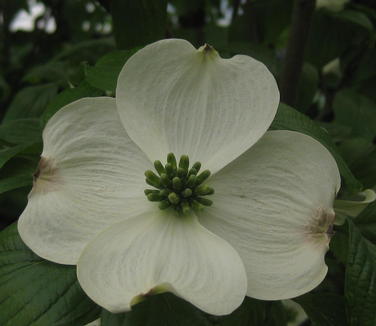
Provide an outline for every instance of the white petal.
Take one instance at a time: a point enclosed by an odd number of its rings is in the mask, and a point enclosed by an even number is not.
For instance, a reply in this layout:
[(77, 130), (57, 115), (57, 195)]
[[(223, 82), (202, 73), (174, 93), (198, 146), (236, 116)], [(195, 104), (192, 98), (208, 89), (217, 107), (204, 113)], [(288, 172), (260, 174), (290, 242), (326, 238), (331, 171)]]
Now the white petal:
[(42, 257), (58, 263), (75, 264), (83, 248), (89, 240), (109, 225), (144, 212), (149, 209), (150, 205), (142, 192), (146, 185), (143, 174), (151, 165), (148, 159), (127, 135), (119, 120), (114, 98), (83, 98), (68, 105), (51, 118), (43, 133), (44, 148), (41, 159), (39, 176), (35, 183), (27, 205), (18, 223), (18, 229), (23, 240), (32, 250)]
[(188, 41), (173, 39), (159, 41), (143, 48), (130, 58), (122, 69), (118, 81), (116, 93), (117, 104), (122, 121), (129, 135), (152, 160), (163, 159), (169, 151), (177, 155), (188, 154), (193, 161), (199, 160), (207, 168), (214, 172), (226, 165), (254, 144), (266, 131), (274, 118), (279, 102), (279, 92), (274, 78), (264, 65), (248, 56), (238, 55), (230, 59), (221, 59), (215, 50), (207, 46), (197, 50)]
[(338, 216), (340, 214), (346, 216), (356, 217), (371, 203), (376, 200), (376, 192), (372, 189), (367, 189), (357, 194), (357, 200), (336, 200), (334, 204), (335, 210)]
[(212, 196), (213, 206), (200, 213), (200, 222), (210, 230), (227, 240), (240, 254), (246, 267), (248, 278), (248, 295), (259, 299), (272, 300), (291, 298), (309, 291), (318, 285), (326, 275), (327, 269), (324, 259), (330, 237), (330, 228), (334, 220), (333, 201), (340, 185), (340, 177), (335, 161), (326, 148), (311, 137), (296, 132), (286, 131), (273, 131), (267, 133), (256, 145), (212, 178), (209, 183), (217, 192)]
[(151, 213), (119, 223), (100, 234), (87, 246), (79, 260), (77, 273), (79, 282), (86, 293), (97, 303), (112, 312), (128, 311), (132, 304), (140, 301), (146, 295), (166, 291), (170, 291), (190, 302), (206, 312), (217, 315), (229, 314), (240, 305), (244, 298), (247, 286), (246, 276), (243, 264), (238, 254), (227, 242), (208, 231), (199, 224), (196, 217), (187, 217), (183, 218), (166, 212)]

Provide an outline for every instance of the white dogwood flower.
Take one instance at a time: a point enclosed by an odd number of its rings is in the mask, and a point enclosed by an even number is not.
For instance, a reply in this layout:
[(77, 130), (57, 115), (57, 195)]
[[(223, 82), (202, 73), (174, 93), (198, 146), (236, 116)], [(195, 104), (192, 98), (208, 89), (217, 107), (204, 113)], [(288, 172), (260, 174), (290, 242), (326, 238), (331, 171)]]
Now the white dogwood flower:
[(334, 216), (332, 204), (341, 182), (336, 162), (324, 146), (306, 135), (289, 131), (266, 132), (274, 117), (279, 103), (279, 92), (274, 78), (263, 64), (247, 56), (238, 55), (230, 59), (222, 59), (214, 49), (206, 45), (197, 50), (188, 41), (172, 39), (159, 41), (145, 47), (130, 58), (120, 73), (115, 99), (107, 97), (81, 99), (64, 107), (50, 119), (43, 133), (44, 147), (40, 164), (27, 206), (19, 220), (18, 228), (23, 241), (41, 257), (62, 264), (77, 264), (78, 279), (83, 289), (95, 302), (113, 312), (127, 311), (145, 296), (169, 290), (210, 314), (221, 315), (230, 313), (241, 304), (245, 296), (268, 300), (291, 298), (310, 291), (322, 281), (327, 271), (324, 258), (328, 245)]

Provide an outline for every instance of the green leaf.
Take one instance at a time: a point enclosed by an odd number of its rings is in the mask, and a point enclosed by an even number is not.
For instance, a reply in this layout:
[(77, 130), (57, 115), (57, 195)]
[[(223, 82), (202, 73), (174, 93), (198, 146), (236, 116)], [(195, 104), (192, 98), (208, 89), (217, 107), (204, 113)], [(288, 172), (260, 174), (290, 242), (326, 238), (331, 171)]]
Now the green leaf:
[(360, 230), (361, 232), (366, 238), (374, 243), (376, 243), (376, 201), (367, 206), (360, 214), (360, 215), (355, 218), (354, 221), (356, 225)]
[(317, 69), (312, 65), (308, 63), (304, 63), (298, 87), (297, 94), (296, 105), (295, 105), (298, 110), (302, 112), (306, 112), (311, 105), (314, 97), (318, 88), (319, 79), (319, 75)]
[(355, 71), (354, 72), (354, 76), (352, 76), (352, 82), (356, 82), (356, 83), (364, 81), (368, 81), (368, 80), (376, 75), (376, 48), (371, 48), (364, 51), (358, 61), (357, 62), (357, 66)]
[(67, 63), (52, 60), (48, 62), (41, 65), (34, 66), (23, 78), (21, 81), (34, 84), (39, 84), (43, 82), (52, 82), (67, 86), (69, 83), (69, 67)]
[(339, 12), (336, 16), (340, 19), (344, 21), (344, 22), (351, 23), (371, 32), (373, 29), (373, 25), (371, 21), (367, 16), (367, 15), (359, 11), (353, 10), (344, 10)]
[(267, 45), (274, 44), (277, 42), (281, 35), (288, 26), (291, 20), (291, 13), (293, 5), (293, 0), (255, 0), (253, 1), (246, 1), (241, 7), (244, 13), (238, 15), (231, 25), (230, 28), (229, 38), (231, 42), (247, 42)]
[(347, 227), (343, 226), (337, 227), (339, 226), (336, 226), (335, 233), (333, 237), (330, 242), (330, 250), (334, 255), (337, 260), (343, 264), (346, 264), (348, 255), (348, 232)]
[(129, 57), (135, 53), (137, 49), (133, 49), (131, 50), (115, 51), (106, 55), (100, 59), (98, 61), (95, 66), (90, 68), (87, 73), (86, 79), (89, 84), (94, 87), (100, 89), (104, 91), (110, 91), (115, 93), (117, 80), (119, 74), (122, 68)]
[[(345, 138), (340, 139), (338, 146), (338, 149), (342, 156), (350, 166), (352, 168), (356, 162), (357, 162), (368, 156), (372, 152), (375, 147), (370, 140), (360, 137), (349, 136)], [(352, 170), (356, 175), (356, 172), (353, 168)], [(349, 127), (350, 133), (351, 136), (351, 127)]]
[(42, 116), (42, 123), (45, 124), (59, 109), (68, 104), (74, 101), (84, 97), (92, 97), (99, 96), (103, 95), (103, 92), (93, 87), (84, 81), (78, 86), (74, 88), (70, 88), (65, 90), (53, 99)]
[(230, 315), (221, 317), (212, 317), (215, 326), (251, 326), (255, 325), (272, 326), (286, 326), (288, 321), (288, 315), (286, 310), (280, 301), (262, 301), (246, 297), (242, 305)]
[(372, 152), (358, 160), (352, 165), (352, 170), (353, 170), (356, 177), (363, 183), (365, 187), (374, 187), (376, 184), (376, 147)]
[(167, 7), (167, 0), (140, 0), (136, 1), (132, 0), (113, 0), (111, 3), (111, 12), (113, 19), (113, 25), (115, 37), (119, 49), (131, 49), (136, 47), (140, 47), (165, 37), (166, 29)]
[(19, 154), (28, 150), (29, 149), (33, 149), (36, 144), (37, 143), (26, 143), (18, 145), (12, 147), (4, 148), (0, 150), (0, 168), (2, 168), (6, 162), (7, 162), (11, 159)]
[(340, 124), (350, 127), (354, 135), (360, 136), (372, 141), (376, 134), (376, 103), (364, 96), (351, 89), (346, 89), (337, 93), (334, 99), (333, 106), (335, 114), (335, 121)]
[(0, 125), (0, 140), (2, 140), (13, 144), (17, 144), (26, 143), (32, 141), (41, 141), (41, 134), (42, 132), (39, 119), (19, 119), (17, 120), (10, 120)]
[(302, 296), (295, 298), (294, 301), (300, 304), (308, 316), (311, 320), (313, 326), (342, 326), (347, 325), (346, 318), (345, 305), (344, 298), (336, 294), (330, 293), (309, 293)]
[(364, 13), (352, 11), (343, 11), (339, 13), (335, 13), (323, 9), (315, 11), (313, 18), (306, 49), (306, 60), (315, 65), (316, 67), (321, 68), (327, 63), (345, 53), (347, 49), (355, 47), (360, 44), (371, 35), (369, 27), (373, 25)]
[(278, 111), (272, 124), (270, 129), (283, 129), (297, 131), (308, 135), (314, 138), (324, 145), (331, 153), (335, 159), (348, 191), (351, 192), (358, 192), (362, 187), (359, 181), (354, 176), (344, 160), (342, 159), (328, 133), (308, 117), (302, 114), (285, 104), (281, 103), (278, 109)]
[(266, 65), (271, 72), (275, 75), (280, 68), (278, 65), (279, 63), (272, 50), (265, 45), (248, 43), (244, 42), (233, 42), (228, 45), (228, 50), (231, 56), (238, 54), (244, 54), (252, 57), (255, 59), (260, 61)]
[(246, 297), (242, 305), (230, 315), (224, 316), (212, 316), (204, 313), (189, 303), (177, 297), (170, 293), (166, 293), (158, 295), (152, 296), (145, 301), (132, 307), (132, 311), (127, 313), (119, 314), (112, 314), (104, 309), (101, 318), (101, 326), (200, 326), (251, 326), (255, 325), (272, 326), (286, 326), (289, 318), (287, 311), (280, 301), (262, 301), (253, 299)]
[(31, 175), (20, 175), (18, 176), (13, 176), (8, 178), (2, 179), (0, 179), (0, 194), (4, 193), (5, 192), (19, 188), (20, 188), (31, 185), (33, 180)]
[(5, 115), (3, 122), (11, 120), (27, 118), (35, 117), (39, 117), (46, 108), (48, 104), (51, 100), (57, 93), (58, 88), (56, 84), (52, 83), (47, 84), (27, 87), (18, 92), (13, 100), (10, 105)]
[(0, 194), (14, 189), (21, 188), (32, 185), (34, 171), (35, 171), (39, 160), (39, 156), (27, 157), (21, 157), (23, 156), (14, 158), (6, 163), (0, 170)]
[(349, 250), (346, 268), (345, 287), (345, 295), (350, 326), (376, 326), (376, 293), (375, 289), (376, 279), (376, 246), (363, 237), (360, 231), (355, 227), (351, 221), (348, 221), (349, 233)]
[(204, 314), (199, 310), (187, 302), (169, 293), (162, 294), (149, 297), (146, 301), (140, 303), (132, 307), (132, 311), (121, 314), (112, 314), (103, 309), (101, 319), (101, 326), (193, 326), (211, 326)]
[(44, 260), (34, 254), (24, 244), (18, 235), (16, 223), (0, 232), (0, 282), (1, 286), (0, 297), (0, 326), (82, 326), (95, 319), (99, 316), (100, 309), (84, 294), (79, 285), (76, 276), (76, 267), (56, 264)]

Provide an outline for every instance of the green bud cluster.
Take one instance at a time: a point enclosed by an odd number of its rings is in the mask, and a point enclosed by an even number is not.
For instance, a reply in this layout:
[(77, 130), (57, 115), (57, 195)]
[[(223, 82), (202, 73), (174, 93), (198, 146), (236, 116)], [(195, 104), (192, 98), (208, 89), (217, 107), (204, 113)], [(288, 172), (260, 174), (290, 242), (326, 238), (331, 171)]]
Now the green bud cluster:
[(150, 170), (145, 171), (146, 183), (156, 189), (147, 189), (144, 191), (149, 201), (159, 202), (159, 208), (162, 209), (172, 208), (183, 214), (187, 214), (192, 210), (199, 210), (206, 206), (212, 206), (212, 201), (204, 197), (214, 193), (214, 189), (204, 184), (211, 174), (209, 170), (205, 170), (200, 173), (201, 163), (196, 161), (190, 168), (189, 163), (189, 157), (186, 155), (182, 155), (178, 163), (174, 154), (170, 152), (167, 156), (167, 162), (164, 166), (160, 161), (154, 161), (154, 166), (157, 174)]

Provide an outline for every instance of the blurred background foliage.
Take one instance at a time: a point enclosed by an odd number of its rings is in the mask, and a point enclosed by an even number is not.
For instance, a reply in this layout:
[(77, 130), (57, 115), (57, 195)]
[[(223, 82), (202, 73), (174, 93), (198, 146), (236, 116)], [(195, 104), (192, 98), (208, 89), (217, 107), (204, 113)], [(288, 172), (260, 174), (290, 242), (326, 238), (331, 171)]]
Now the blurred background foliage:
[[(25, 206), (32, 183), (32, 175), (37, 165), (42, 147), (41, 136), (43, 127), (51, 115), (65, 104), (84, 96), (114, 95), (117, 75), (128, 57), (145, 44), (163, 38), (185, 38), (197, 46), (208, 43), (215, 47), (224, 58), (237, 54), (247, 54), (263, 62), (279, 81), (282, 102), (271, 129), (289, 129), (304, 132), (321, 141), (334, 154), (341, 171), (343, 185), (340, 196), (347, 199), (365, 188), (375, 188), (376, 181), (376, 2), (372, 0), (173, 0), (0, 0), (0, 164), (0, 229), (16, 221)], [(355, 274), (345, 275), (344, 266), (355, 245), (369, 248), (360, 240), (356, 232), (349, 237), (349, 229), (339, 229), (332, 243), (332, 250), (327, 258), (330, 269), (329, 276), (318, 291), (330, 292), (329, 296), (321, 297), (315, 292), (295, 300), (303, 306), (314, 322), (305, 321), (303, 325), (346, 325), (343, 294), (344, 286), (356, 286), (348, 281)], [(286, 325), (289, 313), (276, 302), (256, 308), (247, 301), (233, 317), (225, 319), (206, 318), (200, 325)], [(371, 205), (358, 221), (360, 229), (369, 241), (376, 241), (376, 205)], [(107, 325), (154, 325), (144, 321), (139, 324), (111, 316), (104, 311), (102, 315)], [(263, 315), (263, 324), (252, 323), (249, 316), (252, 309)], [(350, 324), (363, 326), (376, 325), (376, 321), (365, 317)], [(365, 316), (376, 309), (374, 304), (358, 314)], [(376, 273), (376, 252), (371, 270)], [(314, 309), (317, 303), (325, 312), (321, 313)], [(179, 314), (188, 314), (185, 307)], [(350, 296), (350, 302), (355, 305), (354, 298)], [(270, 311), (279, 311), (275, 317)], [(347, 313), (348, 319), (356, 315)]]

